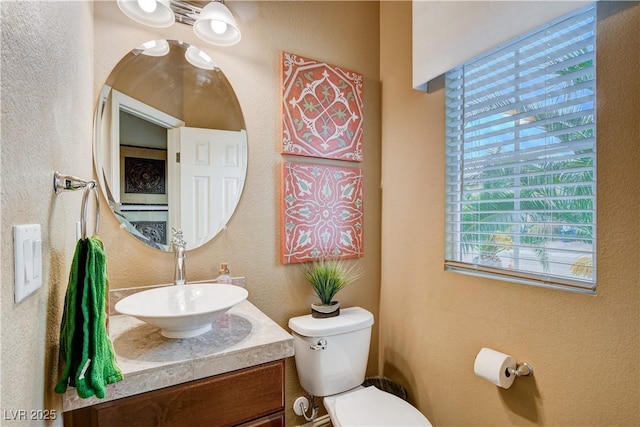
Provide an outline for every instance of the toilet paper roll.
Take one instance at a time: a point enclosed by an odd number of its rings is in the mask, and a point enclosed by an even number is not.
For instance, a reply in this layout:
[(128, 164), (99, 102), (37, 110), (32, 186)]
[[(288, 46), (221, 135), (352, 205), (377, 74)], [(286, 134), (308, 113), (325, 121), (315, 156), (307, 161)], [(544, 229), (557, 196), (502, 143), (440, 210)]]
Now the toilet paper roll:
[(508, 368), (516, 369), (516, 364), (514, 358), (508, 355), (488, 348), (482, 348), (475, 359), (474, 367), (474, 371), (476, 375), (487, 380), (500, 387), (507, 389), (512, 385), (515, 379), (515, 375), (509, 372)]

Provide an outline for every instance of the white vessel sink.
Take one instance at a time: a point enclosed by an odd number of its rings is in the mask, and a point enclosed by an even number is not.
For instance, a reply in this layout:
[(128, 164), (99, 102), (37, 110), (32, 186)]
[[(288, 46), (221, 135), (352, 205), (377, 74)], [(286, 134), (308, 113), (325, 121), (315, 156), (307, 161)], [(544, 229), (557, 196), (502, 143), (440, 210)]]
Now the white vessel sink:
[(193, 337), (204, 333), (212, 329), (212, 322), (234, 306), (247, 298), (248, 292), (243, 288), (233, 285), (205, 283), (201, 284), (171, 285), (139, 292), (122, 299), (115, 306), (115, 310), (122, 314), (133, 316), (152, 325), (159, 327), (163, 336), (170, 338), (184, 338)]

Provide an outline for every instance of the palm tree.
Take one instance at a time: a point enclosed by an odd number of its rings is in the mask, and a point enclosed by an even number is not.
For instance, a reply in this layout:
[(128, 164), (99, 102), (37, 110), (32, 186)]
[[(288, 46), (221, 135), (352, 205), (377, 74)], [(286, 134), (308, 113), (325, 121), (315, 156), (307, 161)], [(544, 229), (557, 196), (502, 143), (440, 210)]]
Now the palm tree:
[[(573, 152), (571, 156), (545, 160), (538, 163), (526, 162), (516, 166), (494, 169), (487, 168), (465, 176), (462, 207), (461, 244), (462, 252), (477, 254), (474, 262), (500, 267), (498, 254), (522, 245), (531, 248), (541, 265), (544, 272), (549, 272), (548, 244), (558, 239), (557, 227), (570, 226), (572, 241), (593, 244), (594, 233), (593, 202), (594, 177), (593, 148)], [(548, 104), (557, 105), (567, 101), (567, 94), (553, 99), (526, 105), (510, 114), (533, 113), (530, 122), (536, 122), (541, 132), (551, 135), (561, 143), (577, 140), (588, 140), (594, 137), (594, 118), (592, 114), (579, 114), (584, 106), (578, 105), (563, 109), (551, 108), (552, 112), (542, 112)], [(590, 277), (592, 273), (592, 257), (583, 255), (577, 257), (570, 268), (572, 274), (577, 277)], [(591, 60), (557, 71), (559, 75), (574, 73), (594, 66)], [(567, 84), (577, 84), (593, 81), (593, 77), (578, 72), (578, 76)], [(497, 147), (489, 154), (501, 154), (501, 147)]]

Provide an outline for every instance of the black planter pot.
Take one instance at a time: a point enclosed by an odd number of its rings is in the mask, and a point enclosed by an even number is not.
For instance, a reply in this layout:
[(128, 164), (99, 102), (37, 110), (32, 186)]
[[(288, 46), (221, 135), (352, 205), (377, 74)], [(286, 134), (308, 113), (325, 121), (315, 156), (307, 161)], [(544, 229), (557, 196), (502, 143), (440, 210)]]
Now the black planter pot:
[(335, 317), (340, 314), (340, 305), (338, 301), (333, 301), (329, 304), (311, 304), (311, 311), (312, 317), (317, 318), (326, 318)]

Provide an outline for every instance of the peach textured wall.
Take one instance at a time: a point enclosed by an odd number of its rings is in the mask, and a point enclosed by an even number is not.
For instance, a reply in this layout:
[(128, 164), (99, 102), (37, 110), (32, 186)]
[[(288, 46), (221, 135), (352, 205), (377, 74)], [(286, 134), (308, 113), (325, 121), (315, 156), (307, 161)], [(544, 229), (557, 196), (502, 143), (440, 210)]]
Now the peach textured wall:
[[(365, 255), (359, 262), (366, 272), (365, 276), (339, 294), (338, 298), (345, 306), (360, 305), (377, 314), (379, 302), (380, 240), (380, 103), (378, 39), (379, 29), (379, 6), (377, 2), (326, 2), (230, 1), (226, 4), (235, 13), (242, 31), (242, 42), (232, 47), (216, 47), (208, 45), (196, 38), (190, 26), (176, 25), (168, 29), (154, 29), (139, 25), (124, 16), (113, 2), (95, 2), (94, 65), (94, 93), (96, 97), (113, 66), (130, 50), (150, 39), (169, 38), (195, 44), (212, 57), (224, 72), (235, 90), (244, 114), (248, 137), (248, 173), (245, 189), (237, 210), (226, 229), (209, 244), (189, 252), (187, 260), (187, 278), (193, 280), (217, 277), (220, 262), (228, 262), (232, 274), (246, 276), (250, 301), (285, 328), (290, 317), (309, 313), (309, 304), (314, 300), (298, 266), (281, 264), (279, 259), (279, 224), (280, 164), (286, 158), (279, 153), (280, 103), (279, 57), (282, 50), (352, 69), (364, 73), (364, 161), (361, 165), (365, 175)], [(122, 232), (112, 215), (103, 215), (102, 235), (109, 254), (109, 273), (112, 288), (168, 283), (173, 280), (173, 255), (152, 250)], [(290, 425), (302, 423), (291, 410), (293, 399), (304, 394), (299, 385), (293, 361), (289, 359), (286, 372), (287, 414)], [(377, 333), (374, 333), (369, 367), (371, 374), (377, 371)]]
[[(381, 6), (382, 156), (383, 193), (382, 254), (379, 355), (381, 372), (407, 386), (413, 402), (437, 425), (506, 425), (603, 426), (640, 425), (639, 318), (639, 181), (640, 95), (638, 48), (640, 44), (640, 3), (599, 2), (597, 63), (598, 69), (597, 141), (598, 276), (596, 297), (465, 276), (443, 271), (444, 241), (444, 89), (431, 85), (432, 92), (427, 94), (411, 90), (411, 2), (382, 2)], [(535, 369), (535, 377), (517, 380), (511, 389), (502, 390), (472, 374), (474, 357), (483, 345), (511, 354), (519, 361), (527, 360)], [(449, 27), (456, 22), (442, 22)]]
[[(93, 95), (93, 31), (91, 2), (37, 2), (11, 2), (3, 1), (0, 6), (2, 15), (1, 136), (1, 272), (0, 425), (36, 426), (45, 425), (45, 421), (31, 418), (31, 410), (60, 410), (61, 400), (51, 392), (56, 378), (58, 334), (65, 289), (75, 244), (75, 221), (79, 220), (81, 193), (69, 193), (55, 197), (52, 185), (54, 170), (88, 179), (92, 178), (91, 151)], [(13, 291), (14, 272), (12, 225), (39, 223), (42, 228), (43, 287), (18, 304), (14, 304)], [(12, 422), (12, 414), (20, 415), (23, 410), (25, 418)], [(61, 414), (57, 411), (57, 423), (61, 425)]]

